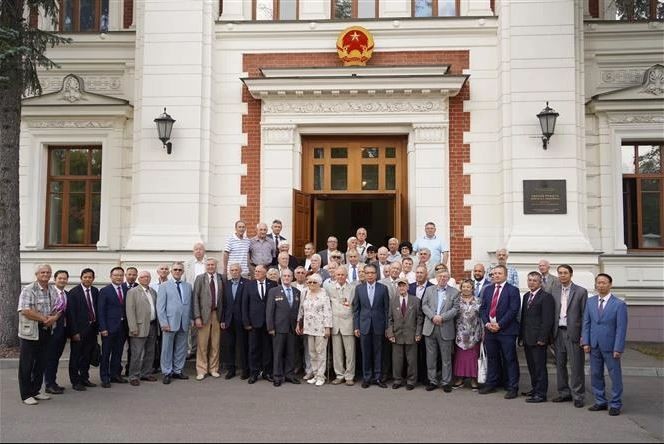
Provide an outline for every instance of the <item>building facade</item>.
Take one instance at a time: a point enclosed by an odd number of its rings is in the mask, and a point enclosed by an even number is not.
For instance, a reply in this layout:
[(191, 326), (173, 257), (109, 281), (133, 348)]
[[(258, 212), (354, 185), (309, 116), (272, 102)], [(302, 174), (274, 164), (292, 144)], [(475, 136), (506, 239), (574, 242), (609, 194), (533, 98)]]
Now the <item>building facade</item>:
[[(451, 273), (459, 280), (477, 262), (492, 263), (497, 248), (506, 247), (522, 278), (544, 257), (554, 264), (571, 263), (577, 282), (591, 289), (594, 275), (601, 271), (613, 274), (615, 291), (631, 305), (630, 339), (664, 341), (664, 171), (661, 158), (664, 136), (664, 6), (658, 1), (558, 0), (552, 2), (489, 0), (82, 0), (64, 0), (59, 27), (74, 43), (48, 51), (61, 68), (41, 74), (45, 95), (24, 100), (21, 147), (21, 227), (23, 279), (29, 281), (34, 264), (48, 262), (76, 273), (84, 266), (94, 265), (101, 281), (116, 264), (153, 269), (158, 262), (187, 257), (195, 241), (203, 240), (213, 256), (221, 251), (237, 219), (249, 226), (279, 218), (297, 256), (309, 239), (322, 248), (329, 233), (344, 239), (362, 225), (368, 228), (370, 242), (380, 244), (393, 235), (414, 241), (431, 220), (450, 247)], [(374, 36), (373, 56), (364, 67), (344, 67), (337, 53), (338, 35), (351, 26), (362, 26)], [(176, 121), (171, 135), (172, 153), (168, 154), (158, 139), (154, 121), (165, 109)], [(559, 113), (554, 133), (544, 150), (538, 114), (547, 103)], [(51, 25), (33, 11), (31, 21), (47, 29)]]

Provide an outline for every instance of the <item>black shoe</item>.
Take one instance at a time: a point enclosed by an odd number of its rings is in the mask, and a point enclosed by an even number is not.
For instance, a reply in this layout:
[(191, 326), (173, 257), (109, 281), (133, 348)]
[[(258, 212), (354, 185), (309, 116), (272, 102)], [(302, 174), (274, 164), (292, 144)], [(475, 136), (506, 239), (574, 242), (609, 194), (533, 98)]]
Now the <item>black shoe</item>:
[(594, 405), (588, 408), (588, 410), (593, 412), (600, 411), (608, 410), (608, 406), (606, 405), (602, 405), (594, 404)]
[(611, 407), (609, 410), (609, 415), (612, 416), (617, 416), (621, 414), (620, 409)]
[(445, 393), (449, 393), (453, 391), (452, 386), (451, 386), (448, 384), (442, 386), (443, 390)]
[(172, 376), (173, 379), (186, 380), (190, 379), (189, 378), (188, 376), (183, 374), (184, 373), (174, 373)]
[(371, 384), (369, 382), (365, 381), (363, 381), (361, 386), (362, 386), (363, 389), (365, 389), (369, 388)]
[(240, 377), (241, 380), (247, 380), (250, 376), (248, 372), (242, 372), (241, 376)]
[(93, 388), (97, 387), (97, 384), (91, 383), (88, 379), (81, 384), (88, 388)]
[(292, 384), (299, 385), (301, 384), (300, 380), (294, 377), (288, 377), (284, 380), (287, 382), (288, 382)]
[(385, 382), (381, 380), (377, 380), (376, 383), (376, 385), (383, 389), (387, 388), (387, 384)]
[(78, 391), (85, 391), (88, 389), (82, 384), (75, 384), (73, 385), (72, 386), (73, 390)]
[(426, 392), (427, 390), (429, 392), (434, 390), (438, 387), (434, 384), (429, 383), (426, 387)]
[(256, 375), (251, 375), (248, 379), (248, 384), (255, 384), (257, 381), (258, 380), (258, 376)]
[(504, 399), (514, 399), (518, 397), (518, 392), (515, 390), (510, 390), (512, 391), (508, 391), (504, 396)]
[(526, 403), (541, 403), (546, 402), (546, 399), (542, 397), (538, 396), (533, 396), (527, 399), (526, 398)]
[(172, 379), (171, 375), (164, 375), (163, 377), (163, 381), (161, 382), (166, 385), (171, 384), (172, 380)]
[(236, 376), (236, 372), (234, 371), (228, 371), (225, 376), (225, 380), (229, 380)]
[(577, 408), (583, 408), (584, 406), (584, 401), (579, 399), (575, 400), (574, 401), (574, 407)]
[(494, 393), (497, 391), (495, 387), (485, 386), (479, 390), (479, 394), (482, 395), (484, 395)]
[(415, 386), (411, 384), (407, 384), (406, 386), (406, 390), (408, 391), (412, 391), (415, 387)]
[(263, 373), (262, 378), (267, 381), (270, 382), (274, 382), (272, 375), (265, 373)]
[(273, 386), (276, 387), (280, 387), (282, 384), (282, 382), (277, 380), (273, 382)]
[(567, 402), (571, 402), (573, 400), (571, 396), (559, 396), (553, 399), (552, 398), (552, 402), (557, 403)]
[(46, 387), (45, 392), (48, 394), (59, 395), (64, 393), (64, 389), (60, 388), (56, 386), (48, 386), (50, 387)]
[(535, 394), (534, 390), (531, 390), (527, 392), (521, 392), (521, 395), (524, 396), (529, 397), (533, 397)]
[(404, 386), (403, 385), (402, 383), (395, 383), (391, 386), (393, 387), (391, 388), (395, 390), (400, 388)]
[(103, 382), (101, 385), (102, 388), (111, 388), (111, 383), (109, 382)]
[(123, 384), (128, 383), (128, 380), (120, 376), (118, 377), (112, 377), (111, 380), (112, 383), (118, 383)]

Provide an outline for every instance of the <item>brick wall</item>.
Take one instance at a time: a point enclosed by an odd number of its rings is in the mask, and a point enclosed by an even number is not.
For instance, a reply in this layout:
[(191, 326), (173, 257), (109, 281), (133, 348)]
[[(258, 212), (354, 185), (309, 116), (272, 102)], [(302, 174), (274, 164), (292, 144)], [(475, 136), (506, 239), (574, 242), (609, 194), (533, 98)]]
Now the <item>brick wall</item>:
[(131, 27), (133, 20), (133, 14), (134, 0), (124, 0), (123, 7), (123, 29), (127, 29)]
[[(458, 280), (464, 276), (464, 260), (471, 259), (471, 238), (464, 238), (464, 226), (471, 224), (471, 215), (470, 208), (463, 205), (464, 194), (470, 194), (470, 176), (463, 176), (463, 162), (470, 162), (470, 146), (463, 143), (463, 133), (470, 130), (470, 114), (463, 112), (463, 102), (471, 97), (468, 82), (458, 95), (450, 99), (450, 122), (449, 135), (450, 163), (448, 167), (450, 187), (450, 245), (452, 253), (451, 270), (454, 277)], [(247, 165), (247, 176), (241, 178), (241, 193), (247, 195), (247, 206), (241, 209), (241, 217), (247, 224), (249, 231), (260, 221), (260, 130), (261, 112), (260, 101), (252, 98), (245, 86), (242, 100), (248, 104), (248, 114), (243, 117), (243, 130), (248, 136), (248, 145), (243, 147), (242, 163)], [(251, 77), (259, 77), (261, 68), (328, 67), (342, 66), (335, 51), (330, 53), (291, 53), (243, 54), (243, 70)], [(433, 65), (450, 64), (450, 74), (460, 74), (469, 67), (469, 51), (410, 51), (408, 52), (376, 52), (368, 65), (374, 66), (415, 65)]]

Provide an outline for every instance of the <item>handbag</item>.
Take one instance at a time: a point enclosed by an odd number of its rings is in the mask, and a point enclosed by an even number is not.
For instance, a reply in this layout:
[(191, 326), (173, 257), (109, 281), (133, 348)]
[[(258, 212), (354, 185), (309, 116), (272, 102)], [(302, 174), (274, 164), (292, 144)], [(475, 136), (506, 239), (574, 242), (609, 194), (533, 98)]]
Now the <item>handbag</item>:
[(480, 352), (479, 357), (477, 362), (478, 368), (478, 373), (477, 382), (480, 384), (485, 384), (487, 376), (487, 359), (484, 345), (483, 340), (480, 346)]

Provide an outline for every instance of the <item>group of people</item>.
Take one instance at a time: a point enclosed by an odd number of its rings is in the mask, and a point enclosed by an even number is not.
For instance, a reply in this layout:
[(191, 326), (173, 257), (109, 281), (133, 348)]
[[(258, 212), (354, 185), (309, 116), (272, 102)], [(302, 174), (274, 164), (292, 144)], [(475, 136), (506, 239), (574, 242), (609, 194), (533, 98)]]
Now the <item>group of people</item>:
[[(245, 222), (238, 221), (224, 248), (222, 261), (207, 256), (203, 243), (196, 243), (190, 261), (158, 265), (154, 283), (150, 272), (116, 266), (110, 272), (110, 284), (100, 289), (94, 288), (95, 271), (87, 267), (80, 273), (80, 283), (67, 291), (69, 272), (42, 265), (35, 270), (36, 281), (23, 289), (19, 299), (21, 351), (18, 381), (23, 402), (31, 406), (65, 391), (56, 381), (58, 364), (68, 338), (70, 342), (69, 376), (73, 390), (84, 391), (97, 385), (90, 381), (90, 363), (99, 360), (101, 386), (108, 389), (114, 384), (154, 382), (160, 370), (164, 385), (175, 379), (190, 379), (184, 372), (187, 356), (196, 356), (196, 379), (220, 378), (223, 368), (227, 380), (239, 375), (251, 385), (263, 378), (278, 387), (285, 383), (300, 384), (299, 373), (309, 385), (354, 385), (357, 378), (365, 389), (374, 384), (385, 389), (390, 378), (394, 389), (413, 390), (419, 380), (429, 392), (440, 388), (447, 393), (466, 384), (483, 395), (504, 387), (506, 400), (518, 397), (519, 373), (517, 345), (524, 347), (532, 388), (522, 393), (530, 404), (545, 402), (548, 394), (547, 351), (552, 346), (557, 364), (557, 395), (552, 402), (572, 401), (575, 407), (585, 406), (584, 354), (589, 352), (595, 403), (589, 410), (608, 410), (611, 415), (620, 414), (622, 389), (620, 357), (624, 349), (627, 320), (626, 304), (611, 294), (612, 277), (600, 273), (595, 280), (597, 295), (589, 299), (587, 290), (572, 282), (573, 268), (564, 264), (557, 267), (557, 277), (549, 273), (550, 265), (545, 259), (527, 277), (528, 292), (520, 296), (517, 269), (507, 264), (507, 250), (497, 251), (497, 263), (486, 270), (483, 264), (475, 264), (471, 278), (455, 283), (446, 265), (449, 254), (433, 223), (426, 223), (425, 236), (412, 243), (390, 239), (385, 247), (375, 248), (366, 241), (367, 231), (362, 227), (347, 241), (348, 249), (342, 254), (335, 237), (328, 238), (327, 249), (316, 253), (312, 243), (306, 245), (302, 261), (291, 255), (280, 221), (273, 221), (271, 234), (265, 224), (258, 224), (256, 237), (247, 238)], [(613, 381), (611, 398), (605, 398), (604, 365)], [(482, 349), (486, 351), (486, 377), (479, 381)], [(122, 356), (128, 339), (127, 364), (123, 377)]]

